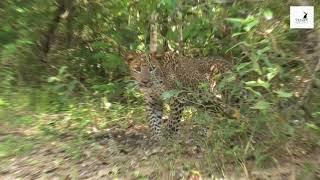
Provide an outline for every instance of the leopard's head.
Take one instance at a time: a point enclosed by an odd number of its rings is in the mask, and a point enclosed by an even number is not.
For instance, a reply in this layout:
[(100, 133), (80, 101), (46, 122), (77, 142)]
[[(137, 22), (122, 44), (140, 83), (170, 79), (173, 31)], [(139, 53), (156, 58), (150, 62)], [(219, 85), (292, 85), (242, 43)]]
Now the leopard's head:
[(150, 86), (152, 73), (154, 71), (154, 67), (150, 64), (152, 63), (148, 63), (148, 57), (144, 54), (146, 53), (129, 52), (131, 53), (127, 53), (124, 59), (129, 68), (131, 74), (136, 81), (138, 81), (139, 85), (142, 86)]
[(145, 55), (141, 53), (131, 52), (129, 53), (127, 53), (124, 59), (130, 70), (130, 72), (135, 73), (141, 73), (142, 69), (147, 66), (146, 57)]

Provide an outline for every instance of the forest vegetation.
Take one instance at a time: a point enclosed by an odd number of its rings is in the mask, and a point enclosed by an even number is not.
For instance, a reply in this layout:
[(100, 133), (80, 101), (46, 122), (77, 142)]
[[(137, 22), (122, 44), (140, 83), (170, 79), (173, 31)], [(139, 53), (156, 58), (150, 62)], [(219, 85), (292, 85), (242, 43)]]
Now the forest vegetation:
[[(0, 0), (0, 179), (181, 179), (196, 180), (222, 177), (229, 179), (320, 179), (320, 1), (314, 0), (164, 0)], [(136, 52), (149, 53), (153, 13), (157, 13), (157, 51), (172, 51), (190, 58), (209, 57), (221, 57), (232, 64), (232, 71), (222, 77), (217, 89), (238, 101), (229, 104), (233, 109), (231, 115), (188, 107), (183, 114), (181, 130), (177, 136), (158, 142), (151, 142), (143, 97), (137, 81), (133, 79), (124, 58), (124, 52)], [(314, 29), (290, 29), (290, 7), (294, 5), (314, 5)], [(177, 90), (163, 92), (162, 98), (167, 100), (176, 96)], [(203, 129), (207, 130), (206, 134), (201, 133)]]

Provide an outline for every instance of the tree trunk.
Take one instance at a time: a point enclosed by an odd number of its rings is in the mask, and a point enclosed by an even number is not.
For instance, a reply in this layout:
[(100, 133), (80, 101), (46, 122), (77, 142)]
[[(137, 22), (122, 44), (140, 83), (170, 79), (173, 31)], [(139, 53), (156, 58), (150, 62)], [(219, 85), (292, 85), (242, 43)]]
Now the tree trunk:
[(49, 25), (47, 31), (43, 32), (40, 38), (38, 45), (41, 52), (40, 53), (40, 60), (45, 63), (47, 63), (47, 57), (50, 50), (55, 39), (55, 34), (60, 22), (62, 18), (66, 18), (68, 15), (70, 11), (68, 5), (72, 1), (66, 0), (58, 0), (57, 4), (57, 8), (53, 19)]
[(157, 16), (158, 16), (156, 12), (154, 11), (151, 16), (150, 29), (150, 52), (151, 54), (155, 54), (157, 50), (157, 31), (158, 27), (157, 20)]
[(177, 13), (178, 17), (178, 38), (179, 48), (178, 46), (179, 53), (183, 54), (183, 45), (184, 47), (183, 38), (183, 17), (181, 9), (182, 5), (181, 3), (183, 3), (179, 1)]

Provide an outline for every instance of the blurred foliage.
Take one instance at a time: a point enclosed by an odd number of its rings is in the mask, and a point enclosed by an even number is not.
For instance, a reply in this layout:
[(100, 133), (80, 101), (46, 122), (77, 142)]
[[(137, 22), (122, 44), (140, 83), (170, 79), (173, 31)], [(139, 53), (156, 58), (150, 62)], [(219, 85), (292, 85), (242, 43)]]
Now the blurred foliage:
[[(272, 148), (285, 142), (294, 144), (304, 137), (300, 143), (311, 143), (319, 136), (320, 102), (319, 87), (310, 89), (310, 99), (306, 107), (310, 116), (306, 116), (306, 111), (296, 108), (311, 76), (310, 69), (314, 67), (315, 58), (309, 58), (311, 54), (319, 58), (319, 52), (310, 52), (305, 49), (304, 34), (298, 30), (289, 29), (289, 6), (293, 1), (281, 2), (267, 0), (259, 2), (236, 1), (232, 3), (217, 3), (213, 1), (139, 0), (51, 0), (46, 1), (32, 0), (0, 0), (0, 96), (1, 120), (9, 120), (12, 113), (17, 115), (14, 122), (25, 125), (35, 124), (46, 134), (60, 135), (66, 133), (73, 133), (81, 136), (117, 124), (125, 127), (132, 120), (145, 123), (142, 95), (138, 92), (137, 83), (130, 78), (127, 68), (121, 57), (122, 50), (148, 50), (150, 15), (153, 11), (159, 12), (159, 44), (168, 43), (169, 49), (176, 50), (179, 46), (179, 29), (178, 9), (182, 14), (183, 37), (184, 41), (183, 54), (195, 56), (221, 56), (235, 64), (233, 72), (224, 77), (219, 85), (219, 91), (228, 92), (229, 100), (237, 99), (235, 120), (224, 117), (214, 117), (206, 112), (196, 112), (190, 118), (210, 125), (211, 137), (208, 143), (213, 148), (211, 152), (225, 152), (226, 157), (241, 159), (250, 154), (260, 154), (259, 162), (275, 153)], [(167, 99), (175, 96), (180, 92), (174, 91), (164, 92), (162, 98)], [(18, 115), (22, 112), (34, 112), (38, 117), (34, 119), (29, 115)], [(315, 25), (319, 24), (320, 11), (315, 11)], [(7, 140), (5, 146), (10, 147), (18, 142)], [(319, 73), (314, 75), (318, 83)], [(0, 145), (0, 153), (5, 149)], [(254, 147), (262, 149), (256, 152)], [(319, 141), (315, 140), (315, 144), (319, 145)], [(314, 1), (316, 7), (320, 4)]]

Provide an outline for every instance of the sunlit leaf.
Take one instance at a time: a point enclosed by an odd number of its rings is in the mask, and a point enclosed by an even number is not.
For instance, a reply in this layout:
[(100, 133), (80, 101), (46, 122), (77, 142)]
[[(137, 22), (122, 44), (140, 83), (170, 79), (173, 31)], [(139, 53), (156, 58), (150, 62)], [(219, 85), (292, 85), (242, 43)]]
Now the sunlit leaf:
[(62, 66), (59, 70), (58, 74), (61, 75), (65, 73), (67, 71), (68, 67), (66, 66)]
[(172, 90), (168, 91), (165, 91), (165, 92), (161, 94), (161, 99), (166, 100), (168, 100), (173, 97), (177, 97), (180, 93), (180, 91), (176, 90)]
[(271, 10), (269, 9), (268, 9), (264, 11), (263, 14), (266, 19), (269, 20), (273, 18), (273, 14)]
[(263, 48), (258, 50), (257, 53), (259, 55), (263, 54), (271, 50), (271, 47), (269, 46), (267, 46)]
[(26, 11), (24, 9), (20, 8), (16, 8), (16, 11), (20, 13), (24, 13)]
[(259, 23), (259, 21), (255, 19), (253, 20), (248, 23), (247, 22), (244, 28), (244, 30), (248, 32), (249, 31)]
[(238, 32), (233, 34), (232, 33), (232, 37), (240, 36), (241, 35), (247, 33), (245, 32)]
[(271, 104), (270, 103), (263, 100), (258, 101), (253, 107), (250, 108), (253, 109), (262, 110), (266, 110), (270, 109)]
[(251, 62), (245, 62), (247, 63), (242, 63), (237, 66), (237, 71), (239, 71), (251, 64)]
[(270, 72), (269, 73), (268, 72), (266, 76), (269, 82), (271, 80), (279, 73), (279, 69), (277, 68), (268, 68), (266, 69)]
[(281, 90), (273, 91), (279, 96), (277, 97), (284, 98), (289, 98), (293, 96), (293, 93), (291, 92), (284, 92), (286, 91), (279, 89)]
[(250, 53), (250, 58), (252, 63), (252, 67), (254, 71), (258, 73), (260, 75), (262, 75), (262, 72), (260, 66), (258, 62), (258, 58), (256, 54), (252, 53), (251, 55)]
[(50, 83), (58, 81), (60, 81), (60, 79), (56, 77), (49, 77), (47, 81)]
[(8, 103), (4, 100), (0, 98), (0, 107), (6, 107), (6, 106), (10, 104)]
[(245, 82), (246, 85), (252, 87), (264, 87), (265, 89), (269, 89), (270, 85), (269, 83), (260, 79), (256, 80), (258, 81), (251, 81)]
[(239, 18), (225, 18), (225, 20), (229, 22), (234, 24), (239, 25), (243, 24), (244, 21), (245, 23), (245, 19)]
[(245, 89), (249, 90), (251, 92), (255, 95), (259, 97), (262, 97), (262, 94), (259, 92), (254, 90), (250, 87), (245, 87)]

